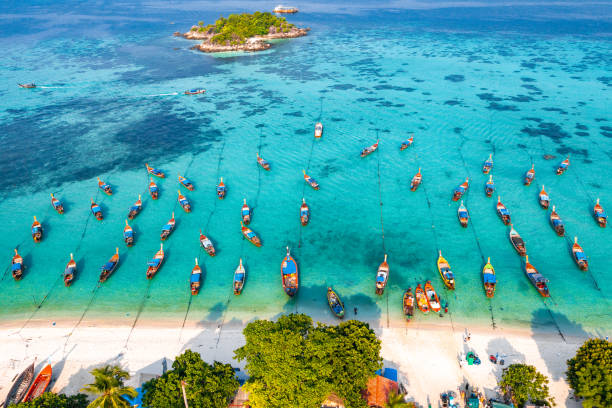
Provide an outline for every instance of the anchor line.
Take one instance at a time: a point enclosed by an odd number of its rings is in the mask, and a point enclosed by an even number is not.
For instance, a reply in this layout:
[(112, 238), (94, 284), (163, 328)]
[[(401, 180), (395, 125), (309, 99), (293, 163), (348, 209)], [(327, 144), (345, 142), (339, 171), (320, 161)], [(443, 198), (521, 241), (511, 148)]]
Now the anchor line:
[(147, 287), (146, 287), (144, 295), (139, 306), (139, 308), (136, 316), (131, 326), (130, 331), (127, 337), (124, 345), (124, 349), (127, 348), (130, 339), (135, 327), (144, 308), (147, 299), (148, 299), (150, 291), (152, 280), (149, 279), (147, 283)]
[(64, 344), (64, 348), (63, 353), (65, 353), (65, 349), (68, 343), (70, 338), (72, 335), (76, 330), (84, 318), (86, 314), (93, 304), (97, 294), (100, 287), (100, 283), (97, 283), (95, 288), (93, 289), (93, 293), (87, 305), (79, 319), (75, 325), (67, 336)]
[[(306, 167), (306, 172), (308, 173), (312, 159), (314, 148), (315, 142), (315, 138), (313, 137), (310, 151), (309, 156)], [(303, 227), (300, 225), (298, 236), (298, 249), (300, 249), (302, 245), (302, 233)], [(302, 191), (302, 195), (301, 198), (304, 198), (305, 196), (306, 187), (306, 183), (304, 182)], [(301, 250), (300, 253), (301, 255)]]
[[(439, 248), (437, 232), (435, 228), (434, 215), (433, 217), (432, 205), (429, 196), (427, 192), (426, 183), (421, 182), (421, 188), (423, 189), (428, 208), (428, 210), (430, 217), (431, 228), (433, 233), (435, 246), (438, 250)], [(421, 167), (418, 154), (415, 151), (415, 160), (418, 167)]]
[(382, 188), (381, 182), (380, 167), (380, 150), (377, 149), (377, 173), (378, 189), (378, 193), (380, 212), (381, 234), (382, 240), (382, 244), (383, 252), (386, 253), (385, 236), (384, 228), (383, 211)]
[(558, 333), (564, 342), (567, 343), (567, 341), (561, 329), (552, 312), (547, 303), (543, 300), (543, 303), (549, 314), (558, 332)]

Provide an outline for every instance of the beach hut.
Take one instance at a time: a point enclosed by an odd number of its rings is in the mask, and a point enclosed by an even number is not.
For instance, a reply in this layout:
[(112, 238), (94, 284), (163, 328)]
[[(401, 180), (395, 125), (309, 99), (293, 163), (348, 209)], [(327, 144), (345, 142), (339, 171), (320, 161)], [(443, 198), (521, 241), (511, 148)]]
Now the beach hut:
[(375, 377), (371, 378), (368, 382), (366, 390), (362, 391), (362, 396), (367, 402), (369, 408), (385, 408), (387, 403), (389, 394), (393, 391), (398, 393), (398, 384), (397, 382), (379, 375)]

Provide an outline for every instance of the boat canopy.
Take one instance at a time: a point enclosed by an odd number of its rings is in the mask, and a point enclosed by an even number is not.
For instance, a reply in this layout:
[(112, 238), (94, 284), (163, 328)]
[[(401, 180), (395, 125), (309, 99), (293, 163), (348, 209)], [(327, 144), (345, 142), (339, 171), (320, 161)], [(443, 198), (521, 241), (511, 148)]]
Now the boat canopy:
[(130, 229), (124, 232), (124, 236), (128, 237), (132, 237), (133, 235), (133, 230)]
[(21, 269), (22, 266), (21, 263), (16, 263), (12, 264), (12, 271), (16, 271), (20, 269)]
[(191, 283), (198, 282), (200, 281), (201, 272), (195, 272), (197, 273), (192, 273), (190, 280)]
[(484, 283), (496, 283), (496, 277), (494, 274), (488, 273), (486, 273), (483, 275)]
[(334, 313), (338, 313), (342, 312), (342, 307), (337, 301), (332, 304), (332, 308), (334, 312)]
[(169, 224), (167, 224), (163, 226), (162, 229), (164, 231), (170, 231), (172, 228), (173, 227)]
[(114, 267), (115, 263), (113, 262), (108, 262), (101, 268), (104, 270), (110, 270)]
[(459, 212), (459, 216), (462, 218), (468, 218), (468, 214), (467, 210), (460, 209)]
[(252, 238), (256, 237), (256, 235), (253, 231), (249, 230), (246, 234), (248, 238)]
[(141, 206), (137, 205), (134, 205), (130, 207), (130, 211), (135, 211), (139, 210)]
[(505, 208), (502, 208), (499, 210), (500, 214), (505, 215), (510, 215), (509, 211)]
[(158, 191), (158, 189), (157, 185), (153, 184), (154, 185), (150, 185), (150, 190), (153, 191)]
[(234, 280), (235, 281), (242, 281), (244, 278), (244, 273), (240, 272), (241, 273), (236, 273)]
[(41, 228), (40, 226), (36, 226), (32, 228), (32, 233), (37, 233)]
[(307, 215), (309, 211), (308, 209), (302, 209), (301, 211), (301, 215)]
[(597, 215), (600, 217), (608, 218), (607, 217), (607, 216), (606, 212), (602, 209), (603, 210), (597, 211)]
[(294, 262), (290, 260), (286, 260), (283, 265), (283, 274), (286, 275), (295, 274), (297, 270), (296, 271), (296, 266)]
[(378, 276), (377, 274), (376, 281), (379, 282), (384, 282), (385, 280), (385, 275), (383, 274), (379, 274)]
[(558, 226), (563, 225), (563, 222), (559, 219), (553, 219), (552, 221), (554, 226)]
[(584, 252), (575, 252), (576, 259), (580, 261), (583, 260), (587, 260), (586, 256)]
[(243, 209), (242, 211), (242, 215), (250, 215), (250, 209), (246, 208), (248, 209)]
[(154, 259), (150, 261), (146, 264), (149, 266), (158, 266), (160, 263), (160, 259)]

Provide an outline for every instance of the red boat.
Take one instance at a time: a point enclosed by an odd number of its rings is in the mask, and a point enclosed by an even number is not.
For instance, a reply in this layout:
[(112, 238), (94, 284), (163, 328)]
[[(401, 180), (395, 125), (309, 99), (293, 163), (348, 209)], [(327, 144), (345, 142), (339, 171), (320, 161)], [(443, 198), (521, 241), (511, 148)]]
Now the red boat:
[(556, 174), (559, 175), (563, 174), (567, 169), (570, 163), (569, 159), (569, 155), (558, 167), (556, 170)]
[(59, 214), (63, 214), (64, 212), (64, 208), (62, 203), (58, 199), (54, 197), (53, 193), (51, 193), (51, 202), (53, 207)]
[(221, 176), (220, 181), (216, 188), (217, 195), (219, 199), (224, 199), (226, 195), (227, 191), (227, 189), (223, 181), (223, 179)]
[(526, 173), (524, 179), (524, 185), (529, 186), (535, 178), (535, 173), (534, 166), (532, 163), (532, 167)]
[(246, 199), (243, 199), (243, 205), (241, 210), (241, 214), (242, 220), (245, 225), (249, 224), (251, 220), (251, 211), (250, 207), (246, 204)]
[(190, 279), (190, 284), (191, 294), (196, 296), (199, 292), (201, 284), (201, 269), (199, 265), (198, 264), (198, 260), (199, 259), (195, 258), (195, 266), (193, 267)]
[(526, 256), (526, 249), (524, 241), (513, 227), (510, 223), (511, 229), (509, 233), (509, 238), (513, 246), (517, 252), (520, 256)]
[(125, 244), (129, 247), (133, 246), (134, 242), (134, 235), (133, 230), (129, 225), (127, 220), (125, 220), (125, 225), (123, 233)]
[(162, 264), (164, 260), (165, 254), (163, 250), (163, 242), (160, 246), (160, 250), (156, 253), (154, 257), (151, 261), (147, 262), (147, 270), (146, 275), (147, 279), (152, 279), (158, 271)]
[(487, 160), (484, 162), (482, 171), (483, 171), (484, 174), (489, 174), (493, 166), (493, 163), (492, 154), (490, 154)]
[(265, 160), (259, 156), (259, 153), (257, 153), (257, 161), (260, 166), (264, 169), (268, 171), (270, 170), (270, 164)]
[(185, 177), (184, 177), (179, 174), (178, 177), (179, 183), (181, 184), (190, 191), (192, 191), (194, 190), (194, 186), (190, 180)]
[(162, 231), (160, 237), (162, 241), (166, 240), (172, 232), (174, 230), (175, 224), (174, 212), (172, 212), (172, 218), (162, 227)]
[(600, 204), (600, 200), (598, 197), (595, 205), (594, 208), (594, 215), (600, 227), (604, 228), (607, 224), (607, 215), (604, 210), (602, 206)]
[(208, 237), (203, 234), (201, 230), (200, 231), (200, 243), (202, 247), (207, 253), (207, 254), (211, 256), (215, 256), (216, 252), (214, 246), (212, 242)]
[(539, 194), (539, 202), (541, 206), (543, 209), (547, 209), (549, 208), (550, 200), (548, 195), (544, 188), (544, 186), (542, 186), (542, 188)]
[(149, 187), (149, 191), (151, 196), (153, 200), (157, 200), (158, 198), (159, 193), (159, 189), (156, 183), (154, 182), (152, 176), (150, 179)]
[(73, 255), (71, 252), (70, 257), (71, 258), (68, 263), (64, 272), (63, 279), (66, 287), (69, 287), (72, 283), (74, 279), (75, 275), (77, 271), (77, 266), (75, 260), (73, 259)]
[(485, 185), (485, 193), (487, 197), (491, 197), (495, 189), (495, 186), (493, 180), (492, 175), (490, 175), (489, 179)]
[(379, 141), (378, 139), (377, 142), (374, 144), (370, 146), (363, 149), (360, 154), (362, 158), (367, 156), (377, 150)]
[(461, 226), (464, 227), (464, 228), (468, 226), (469, 216), (467, 209), (464, 205), (463, 201), (461, 201), (461, 203), (458, 209), (458, 216)]
[(128, 215), (127, 218), (131, 220), (135, 218), (140, 212), (142, 209), (142, 205), (141, 196), (139, 195), (137, 200), (129, 209)]
[(112, 191), (112, 187), (108, 184), (104, 182), (98, 177), (97, 179), (98, 181), (98, 187), (105, 193), (110, 196), (113, 192)]
[(32, 225), (31, 230), (33, 240), (37, 243), (41, 241), (43, 237), (43, 231), (41, 223), (37, 221), (37, 219), (35, 215), (34, 217), (34, 221)]
[(23, 259), (19, 254), (17, 250), (18, 249), (14, 249), (15, 254), (12, 258), (12, 266), (11, 268), (13, 277), (16, 281), (21, 279), (23, 276)]
[(305, 201), (304, 197), (300, 209), (300, 219), (302, 226), (306, 226), (309, 222), (310, 214), (309, 208)]
[(572, 247), (572, 254), (575, 261), (579, 268), (583, 271), (587, 271), (588, 269), (588, 261), (586, 257), (585, 253), (581, 246), (577, 243), (577, 237), (575, 237), (573, 246)]
[(241, 223), (241, 230), (244, 237), (250, 242), (257, 247), (261, 247), (262, 245), (260, 238), (250, 229), (248, 227), (244, 226), (242, 222)]
[(39, 397), (44, 393), (51, 381), (52, 377), (52, 368), (50, 364), (46, 364), (40, 372), (36, 377), (27, 392), (22, 402), (29, 402)]
[(400, 147), (400, 151), (402, 151), (406, 149), (413, 144), (413, 135), (411, 135), (407, 140), (401, 143)]
[(465, 178), (467, 179), (460, 185), (456, 188), (454, 189), (452, 201), (458, 201), (465, 193), (469, 187), (469, 178)]
[(187, 95), (193, 95), (202, 94), (206, 92), (206, 90), (202, 88), (195, 88), (197, 89), (188, 90), (184, 91), (184, 94)]
[(161, 178), (165, 178), (165, 173), (157, 169), (150, 167), (146, 162), (145, 164), (146, 168), (148, 173), (154, 176)]
[(184, 210), (184, 211), (188, 213), (191, 212), (191, 206), (189, 202), (185, 196), (184, 197), (179, 189), (178, 191), (178, 201), (181, 206)]
[(551, 225), (557, 234), (559, 236), (563, 237), (565, 232), (564, 228), (564, 224), (555, 210), (555, 206), (553, 205), (551, 214), (550, 215), (550, 221)]
[(511, 221), (511, 217), (509, 212), (506, 207), (502, 204), (500, 200), (500, 196), (498, 196), (498, 200), (496, 208), (498, 214), (502, 220), (503, 224), (505, 225), (509, 225)]
[(420, 168), (419, 167), (418, 171), (412, 179), (410, 187), (410, 190), (414, 192), (422, 182), (422, 176), (420, 170), (422, 169)]
[(311, 177), (305, 173), (305, 169), (304, 171), (303, 169), (304, 179), (314, 190), (319, 190), (319, 185), (314, 178)]
[(100, 221), (103, 220), (103, 215), (101, 209), (99, 205), (95, 203), (93, 199), (91, 199), (91, 205), (90, 207), (92, 212), (96, 219)]

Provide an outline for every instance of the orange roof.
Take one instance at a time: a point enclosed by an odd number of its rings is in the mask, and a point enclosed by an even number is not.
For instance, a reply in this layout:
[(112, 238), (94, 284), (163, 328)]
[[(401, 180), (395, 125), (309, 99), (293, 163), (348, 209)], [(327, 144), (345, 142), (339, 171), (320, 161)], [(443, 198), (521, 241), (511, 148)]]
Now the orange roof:
[(368, 407), (377, 407), (384, 408), (387, 402), (389, 393), (392, 391), (398, 391), (398, 386), (397, 382), (391, 380), (381, 376), (377, 376), (370, 379), (367, 385), (367, 389), (362, 392), (363, 397), (367, 400)]

